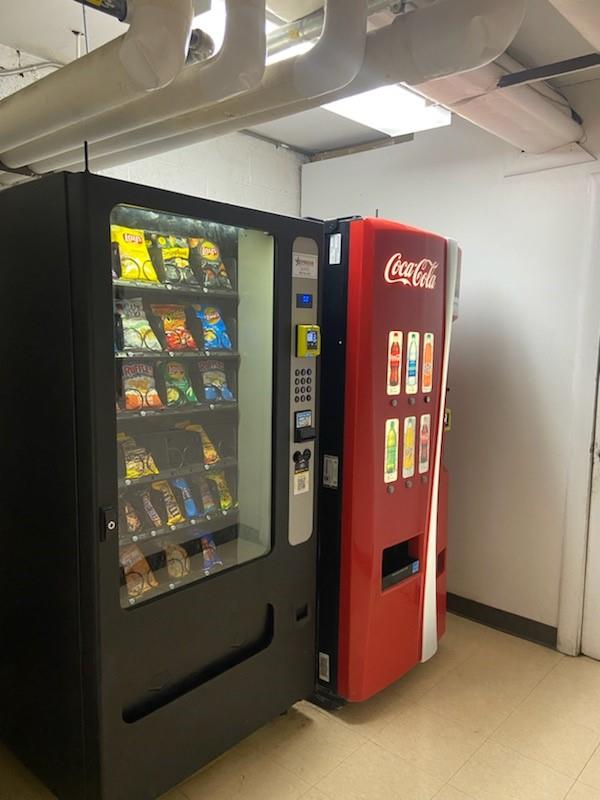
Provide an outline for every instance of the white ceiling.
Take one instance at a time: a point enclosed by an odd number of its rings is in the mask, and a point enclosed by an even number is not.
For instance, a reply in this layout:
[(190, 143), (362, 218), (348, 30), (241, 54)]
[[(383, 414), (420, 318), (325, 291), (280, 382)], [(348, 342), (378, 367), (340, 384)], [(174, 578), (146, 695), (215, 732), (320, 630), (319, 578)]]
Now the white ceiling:
[[(0, 43), (43, 58), (67, 63), (75, 57), (75, 38), (71, 30), (83, 30), (83, 7), (73, 0), (0, 0)], [(526, 18), (522, 28), (509, 52), (526, 66), (537, 66), (591, 52), (592, 48), (567, 22), (547, 0), (529, 0)], [(381, 138), (380, 133), (321, 109), (316, 109), (253, 128), (255, 132), (309, 152), (314, 152), (359, 144)], [(92, 49), (101, 45), (123, 32), (126, 26), (109, 16), (88, 8), (87, 17), (90, 45)], [(600, 69), (580, 73), (559, 79), (555, 85), (564, 87), (600, 77)], [(289, 13), (287, 6), (297, 6), (301, 1), (308, 10), (317, 4), (317, 0), (273, 0), (279, 3), (278, 11)]]

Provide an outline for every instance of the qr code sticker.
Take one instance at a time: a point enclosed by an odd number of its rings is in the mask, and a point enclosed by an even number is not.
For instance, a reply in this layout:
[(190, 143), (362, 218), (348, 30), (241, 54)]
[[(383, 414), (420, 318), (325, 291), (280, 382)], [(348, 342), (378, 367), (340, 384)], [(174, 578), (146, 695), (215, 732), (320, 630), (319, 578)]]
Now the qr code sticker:
[(294, 474), (294, 495), (304, 494), (308, 492), (310, 488), (309, 481), (309, 471), (304, 471)]

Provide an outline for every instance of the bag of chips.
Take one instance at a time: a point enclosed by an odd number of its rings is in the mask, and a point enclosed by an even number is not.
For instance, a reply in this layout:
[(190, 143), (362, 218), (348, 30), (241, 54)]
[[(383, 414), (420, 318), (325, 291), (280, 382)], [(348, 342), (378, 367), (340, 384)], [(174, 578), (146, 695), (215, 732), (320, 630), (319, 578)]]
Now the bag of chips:
[(210, 574), (215, 568), (223, 567), (223, 562), (218, 553), (216, 545), (212, 536), (210, 535), (206, 535), (201, 538), (202, 549), (203, 551), (204, 571), (206, 575)]
[(151, 484), (154, 490), (161, 493), (167, 514), (167, 525), (171, 526), (187, 522), (186, 518), (183, 514), (180, 508), (174, 493), (167, 481), (163, 480)]
[(206, 464), (214, 464), (218, 462), (220, 457), (216, 448), (213, 444), (202, 425), (198, 424), (193, 424), (188, 421), (177, 424), (177, 427), (184, 429), (190, 432), (197, 433), (200, 437), (202, 446), (204, 462)]
[(227, 328), (219, 309), (213, 306), (202, 306), (194, 305), (193, 307), (197, 317), (201, 324), (203, 329), (204, 349), (209, 350), (213, 349), (232, 350), (232, 343), (228, 334)]
[(207, 478), (215, 485), (219, 499), (219, 506), (222, 511), (228, 511), (233, 508), (234, 502), (225, 477), (225, 473), (221, 471), (217, 472), (207, 474)]
[(147, 319), (141, 298), (115, 300), (115, 312), (119, 335), (116, 340), (121, 345), (120, 337), (122, 337), (122, 346), (125, 351), (145, 350), (158, 351), (162, 350), (161, 346)]
[(193, 519), (200, 516), (198, 509), (189, 485), (185, 479), (180, 477), (173, 480), (173, 484), (180, 493), (184, 504), (185, 511), (189, 519)]
[(166, 282), (179, 284), (200, 285), (190, 265), (190, 247), (187, 239), (171, 235), (165, 236), (158, 234), (151, 234), (151, 241), (160, 253)]
[(191, 262), (200, 274), (203, 287), (207, 289), (219, 289), (232, 290), (232, 285), (225, 266), (222, 261), (219, 246), (207, 239), (191, 238), (189, 241)]
[(190, 381), (186, 368), (182, 363), (175, 361), (169, 361), (162, 365), (163, 375), (166, 389), (167, 405), (171, 407), (178, 407), (193, 404), (197, 404), (198, 400)]
[(160, 319), (163, 331), (165, 335), (167, 346), (167, 350), (172, 351), (193, 350), (197, 350), (197, 346), (191, 333), (188, 328), (184, 305), (179, 305), (170, 304), (168, 305), (152, 305), (152, 312)]
[(162, 529), (165, 525), (163, 519), (157, 510), (151, 497), (149, 489), (146, 489), (141, 491), (139, 495), (142, 506), (152, 528), (155, 529)]
[(144, 231), (111, 224), (111, 240), (118, 248), (120, 275), (123, 280), (140, 281), (159, 283), (158, 277), (152, 263), (146, 242)]
[(181, 545), (174, 543), (167, 543), (164, 548), (165, 552), (168, 573), (170, 577), (175, 579), (184, 577), (188, 575), (190, 571), (190, 560), (187, 551)]
[(138, 447), (134, 439), (130, 436), (124, 433), (119, 433), (116, 438), (122, 448), (125, 464), (126, 478), (133, 479), (149, 475), (158, 474), (159, 471), (150, 452), (142, 447)]
[(215, 361), (211, 360), (200, 364), (199, 367), (201, 375), (205, 398), (208, 402), (225, 401), (235, 401), (235, 398), (228, 386), (224, 363), (221, 361)]
[(193, 476), (192, 480), (198, 488), (202, 502), (203, 508), (203, 512), (205, 515), (209, 515), (218, 511), (218, 506), (212, 494), (209, 482), (203, 476)]
[(126, 500), (124, 502), (124, 511), (127, 529), (127, 534), (132, 535), (139, 534), (143, 528), (142, 522), (136, 510), (130, 501)]
[(162, 409), (164, 406), (157, 391), (156, 386), (153, 365), (144, 363), (135, 363), (123, 362), (122, 367), (122, 385), (126, 411), (139, 411), (145, 409)]
[(120, 564), (124, 571), (128, 594), (132, 598), (136, 598), (159, 585), (148, 562), (142, 552), (137, 545), (132, 544), (120, 549)]

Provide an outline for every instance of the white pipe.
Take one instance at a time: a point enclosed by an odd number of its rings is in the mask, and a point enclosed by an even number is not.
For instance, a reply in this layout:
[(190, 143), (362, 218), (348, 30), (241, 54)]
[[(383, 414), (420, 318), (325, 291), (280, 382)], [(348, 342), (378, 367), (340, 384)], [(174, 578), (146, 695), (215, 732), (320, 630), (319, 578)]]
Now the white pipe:
[(595, 50), (600, 51), (600, 10), (598, 0), (549, 0), (552, 4), (571, 24), (593, 47)]
[[(196, 110), (256, 87), (264, 74), (266, 53), (265, 0), (226, 0), (226, 28), (224, 42), (218, 54), (209, 60), (186, 66), (169, 87), (133, 101), (127, 105), (94, 117), (18, 148), (0, 153), (0, 160), (11, 168), (19, 167), (71, 151), (77, 156), (81, 153), (84, 140), (90, 143), (119, 134), (126, 135), (132, 146), (141, 142), (139, 128), (179, 115), (192, 109)], [(67, 161), (74, 161), (73, 154)]]
[(123, 105), (149, 90), (170, 82), (184, 65), (192, 22), (192, 0), (136, 0), (136, 9), (131, 27), (125, 35), (113, 41), (0, 101), (0, 153), (53, 132), (103, 111)]
[(548, 86), (541, 85), (537, 87), (527, 85), (498, 89), (496, 84), (503, 75), (523, 69), (522, 65), (505, 54), (496, 62), (469, 73), (423, 83), (415, 87), (425, 96), (445, 106), (460, 116), (508, 142), (519, 149), (529, 153), (545, 153), (564, 145), (579, 141), (584, 133), (582, 126), (573, 119), (568, 102)]
[[(153, 126), (151, 133), (155, 141), (144, 145), (131, 147), (127, 137), (113, 139), (91, 149), (91, 162), (95, 168), (102, 168), (146, 157), (310, 109), (331, 101), (389, 84), (403, 82), (414, 84), (449, 74), (477, 68), (495, 58), (507, 48), (520, 28), (525, 10), (525, 0), (505, 0), (500, 6), (496, 0), (442, 0), (434, 5), (400, 16), (389, 26), (372, 32), (368, 35), (364, 62), (354, 80), (342, 88), (309, 99), (299, 99), (289, 88), (294, 86), (294, 69), (297, 62), (285, 61), (269, 66), (261, 85), (256, 91), (203, 110), (202, 114), (192, 113)], [(82, 163), (80, 153), (75, 151), (68, 156), (30, 165), (37, 173), (56, 169), (79, 169)], [(299, 58), (309, 58), (314, 50)]]

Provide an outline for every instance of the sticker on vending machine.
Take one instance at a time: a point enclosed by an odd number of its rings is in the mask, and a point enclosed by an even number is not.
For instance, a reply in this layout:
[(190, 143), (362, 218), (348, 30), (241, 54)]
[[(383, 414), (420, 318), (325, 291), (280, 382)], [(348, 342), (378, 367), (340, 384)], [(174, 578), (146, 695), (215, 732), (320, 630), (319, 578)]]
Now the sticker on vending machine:
[(399, 440), (399, 419), (387, 419), (385, 426), (385, 444), (384, 467), (384, 483), (392, 483), (398, 480), (398, 462)]
[(427, 393), (432, 391), (433, 375), (434, 341), (434, 333), (425, 333), (423, 339), (423, 352), (422, 375), (422, 392)]
[(421, 415), (420, 423), (419, 442), (419, 474), (424, 474), (429, 470), (430, 456), (431, 426), (431, 414)]
[(410, 332), (407, 334), (406, 349), (406, 381), (405, 385), (407, 394), (417, 394), (419, 386), (419, 356), (420, 334), (417, 332)]
[(293, 487), (293, 495), (298, 495), (308, 493), (310, 490), (310, 476), (309, 461), (311, 454), (307, 448), (302, 454), (298, 453), (299, 457), (295, 459), (294, 464)]
[(387, 345), (388, 349), (387, 364), (387, 395), (399, 395), (401, 390), (401, 373), (402, 351), (403, 335), (401, 331), (390, 331), (388, 335), (388, 341)]
[(413, 476), (415, 472), (415, 451), (416, 429), (416, 416), (406, 417), (404, 423), (403, 453), (402, 470), (402, 474), (403, 478), (409, 478)]

